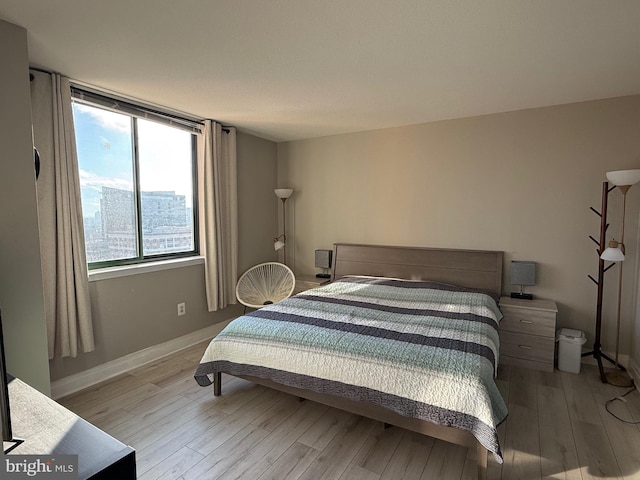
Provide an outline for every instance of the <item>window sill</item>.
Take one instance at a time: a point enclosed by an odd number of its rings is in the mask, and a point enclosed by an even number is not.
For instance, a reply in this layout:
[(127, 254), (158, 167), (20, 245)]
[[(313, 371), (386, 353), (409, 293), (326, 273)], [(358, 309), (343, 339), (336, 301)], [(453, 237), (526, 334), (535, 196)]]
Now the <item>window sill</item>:
[(103, 268), (104, 269), (91, 270), (88, 274), (90, 283), (91, 282), (129, 276), (191, 266), (196, 265), (203, 264), (205, 259), (202, 255), (196, 257), (182, 258), (124, 266)]

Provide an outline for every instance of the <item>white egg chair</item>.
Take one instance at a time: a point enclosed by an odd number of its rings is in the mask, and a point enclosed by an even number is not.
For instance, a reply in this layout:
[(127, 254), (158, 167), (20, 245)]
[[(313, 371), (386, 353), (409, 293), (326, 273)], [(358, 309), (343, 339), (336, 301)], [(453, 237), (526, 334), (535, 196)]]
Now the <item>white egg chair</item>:
[(293, 272), (287, 265), (277, 262), (267, 262), (252, 267), (242, 274), (237, 283), (236, 288), (236, 296), (239, 302), (245, 306), (245, 312), (247, 307), (258, 309), (268, 305), (277, 303), (286, 298), (290, 297), (295, 287), (295, 276)]

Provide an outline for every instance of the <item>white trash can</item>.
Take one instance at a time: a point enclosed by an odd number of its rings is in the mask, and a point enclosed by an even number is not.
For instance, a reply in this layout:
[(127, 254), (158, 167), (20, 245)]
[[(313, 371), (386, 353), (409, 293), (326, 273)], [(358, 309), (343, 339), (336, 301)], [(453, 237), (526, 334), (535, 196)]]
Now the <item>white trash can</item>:
[(587, 340), (583, 331), (565, 328), (562, 328), (557, 333), (556, 339), (558, 343), (558, 369), (567, 372), (579, 374), (581, 367), (581, 352), (583, 346)]

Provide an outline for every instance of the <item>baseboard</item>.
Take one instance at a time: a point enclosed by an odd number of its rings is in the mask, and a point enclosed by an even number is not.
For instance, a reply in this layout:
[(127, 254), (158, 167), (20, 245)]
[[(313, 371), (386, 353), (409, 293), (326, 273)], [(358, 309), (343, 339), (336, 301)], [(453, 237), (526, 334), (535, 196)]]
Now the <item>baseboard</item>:
[(231, 320), (228, 320), (151, 347), (133, 353), (87, 370), (51, 382), (51, 397), (56, 400), (134, 369), (201, 342), (205, 339), (215, 337)]

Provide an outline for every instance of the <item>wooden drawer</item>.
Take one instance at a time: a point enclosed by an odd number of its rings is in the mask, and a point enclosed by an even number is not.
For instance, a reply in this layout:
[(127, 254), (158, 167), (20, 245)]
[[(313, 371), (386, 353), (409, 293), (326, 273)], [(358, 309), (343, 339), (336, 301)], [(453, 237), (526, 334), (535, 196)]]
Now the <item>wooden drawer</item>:
[(501, 309), (504, 316), (500, 323), (500, 330), (503, 331), (515, 332), (555, 338), (555, 334), (556, 312), (539, 310), (526, 310), (502, 305)]
[(504, 331), (500, 331), (500, 356), (521, 358), (527, 360), (543, 362), (553, 364), (555, 344), (555, 338)]
[(554, 366), (553, 362), (549, 361), (545, 362), (536, 361), (520, 358), (501, 355), (500, 360), (500, 365), (511, 365), (531, 369), (549, 372), (553, 372)]
[(555, 333), (557, 306), (554, 301), (543, 299), (526, 300), (503, 297), (500, 300), (500, 308), (503, 314), (500, 324), (500, 363), (514, 365), (548, 371), (553, 371), (554, 365), (555, 341)]

